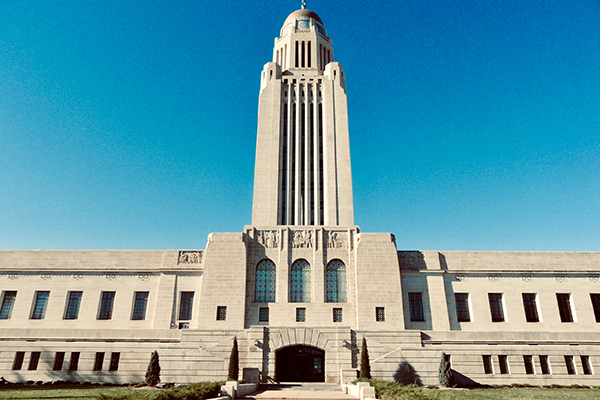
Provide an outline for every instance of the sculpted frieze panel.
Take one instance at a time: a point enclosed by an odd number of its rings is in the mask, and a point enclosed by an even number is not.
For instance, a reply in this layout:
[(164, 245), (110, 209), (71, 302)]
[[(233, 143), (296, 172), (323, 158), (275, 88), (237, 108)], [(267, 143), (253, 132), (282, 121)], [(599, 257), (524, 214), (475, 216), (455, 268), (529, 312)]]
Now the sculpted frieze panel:
[(266, 248), (277, 248), (279, 244), (279, 230), (258, 230), (257, 233), (256, 240)]
[(178, 264), (200, 264), (202, 259), (202, 252), (200, 251), (194, 250), (196, 251), (179, 251)]
[(327, 238), (326, 247), (330, 249), (337, 248), (345, 248), (347, 247), (347, 243), (344, 239), (344, 233), (343, 233), (331, 231), (327, 232)]
[(293, 231), (291, 236), (292, 240), (292, 248), (313, 248), (313, 232), (309, 230), (301, 230), (299, 231)]

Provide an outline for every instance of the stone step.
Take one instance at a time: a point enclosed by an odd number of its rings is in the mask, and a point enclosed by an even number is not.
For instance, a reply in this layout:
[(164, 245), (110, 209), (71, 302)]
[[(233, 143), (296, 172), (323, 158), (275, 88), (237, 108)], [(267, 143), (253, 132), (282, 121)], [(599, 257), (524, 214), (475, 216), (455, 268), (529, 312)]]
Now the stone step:
[(263, 384), (259, 385), (257, 392), (245, 397), (246, 399), (263, 400), (315, 400), (319, 399), (330, 400), (356, 400), (356, 397), (343, 393), (339, 384), (319, 383), (281, 383), (279, 384)]

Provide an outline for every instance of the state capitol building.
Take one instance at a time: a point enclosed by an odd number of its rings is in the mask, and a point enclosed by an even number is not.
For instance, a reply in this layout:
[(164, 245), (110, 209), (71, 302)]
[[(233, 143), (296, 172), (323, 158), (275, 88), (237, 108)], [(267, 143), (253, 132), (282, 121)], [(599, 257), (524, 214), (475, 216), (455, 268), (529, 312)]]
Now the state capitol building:
[(571, 384), (600, 385), (596, 374), (600, 367), (600, 252), (512, 252), (404, 251), (391, 233), (365, 233), (354, 223), (354, 218), (346, 86), (352, 84), (337, 60), (325, 23), (316, 13), (303, 8), (287, 16), (274, 42), (273, 57), (261, 71), (252, 219), (240, 232), (209, 234), (206, 249), (116, 251), (0, 250), (0, 374), (10, 382), (65, 380), (88, 382), (142, 382), (152, 351), (159, 351), (162, 381), (182, 383), (225, 379), (233, 340), (237, 336), (240, 354), (240, 378), (288, 382), (345, 382), (356, 378), (361, 340), (367, 340), (373, 377), (390, 380), (401, 362), (409, 362), (425, 385), (438, 384), (437, 372), (442, 353), (448, 356), (458, 377), (484, 384)]

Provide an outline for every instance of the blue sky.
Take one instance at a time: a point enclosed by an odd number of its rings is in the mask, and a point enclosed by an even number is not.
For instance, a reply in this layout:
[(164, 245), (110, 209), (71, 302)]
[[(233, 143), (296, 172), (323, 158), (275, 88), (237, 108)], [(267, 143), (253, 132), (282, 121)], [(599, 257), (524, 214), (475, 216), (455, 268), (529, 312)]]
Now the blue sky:
[[(7, 0), (0, 7), (0, 249), (204, 249), (209, 232), (239, 231), (250, 224), (259, 79), (263, 65), (271, 60), (273, 42), (286, 16), (300, 6), (300, 1), (84, 1), (48, 2)], [(386, 3), (308, 0), (308, 8), (318, 13), (332, 38), (336, 57), (346, 72), (348, 94), (356, 224), (365, 232), (394, 232), (399, 249), (467, 250), (600, 251), (600, 4), (597, 0), (561, 1), (473, 0), (410, 0)]]

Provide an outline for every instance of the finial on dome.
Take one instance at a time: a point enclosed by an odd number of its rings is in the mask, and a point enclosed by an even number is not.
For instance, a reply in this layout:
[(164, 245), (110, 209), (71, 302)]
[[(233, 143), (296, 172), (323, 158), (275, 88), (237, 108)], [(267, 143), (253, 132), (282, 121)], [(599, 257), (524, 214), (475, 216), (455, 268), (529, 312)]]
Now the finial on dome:
[(306, 0), (302, 0), (301, 9), (306, 9)]

